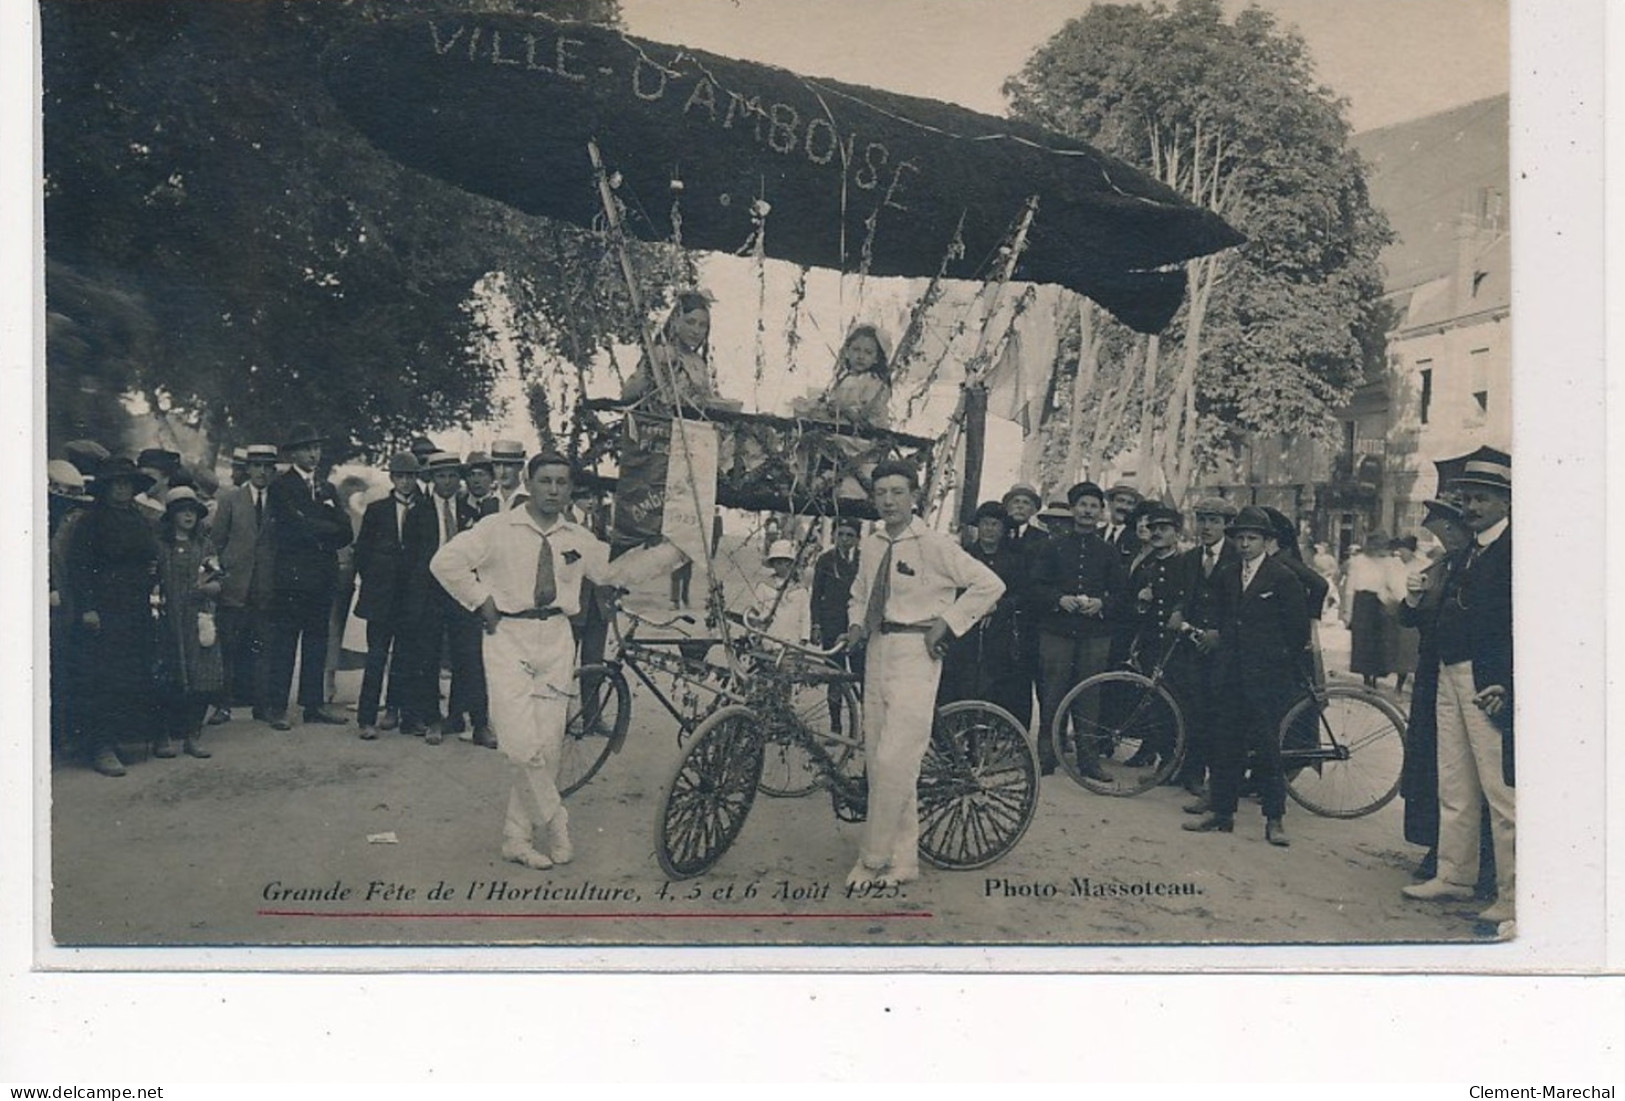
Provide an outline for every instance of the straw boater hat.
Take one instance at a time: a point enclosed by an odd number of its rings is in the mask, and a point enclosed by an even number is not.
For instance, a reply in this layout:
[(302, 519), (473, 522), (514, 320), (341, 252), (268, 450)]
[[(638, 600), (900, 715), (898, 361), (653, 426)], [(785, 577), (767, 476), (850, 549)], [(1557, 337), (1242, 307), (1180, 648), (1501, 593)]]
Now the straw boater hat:
[(1066, 501), (1050, 501), (1037, 516), (1041, 520), (1064, 520), (1069, 521), (1073, 518), (1070, 507)]
[(70, 462), (64, 459), (50, 460), (47, 466), (48, 492), (51, 496), (78, 502), (87, 502), (93, 499), (85, 493), (85, 476)]
[(1466, 462), (1462, 473), (1451, 483), (1453, 487), (1473, 485), (1492, 487), (1511, 494), (1511, 459), (1509, 455), (1482, 448), (1479, 456)]
[(245, 463), (250, 465), (255, 464), (265, 464), (274, 466), (278, 462), (279, 452), (276, 446), (269, 444), (253, 444), (245, 448)]
[(1253, 531), (1271, 537), (1275, 532), (1275, 526), (1265, 511), (1260, 507), (1249, 505), (1242, 508), (1226, 527), (1228, 532)]
[(427, 455), (422, 461), (422, 472), (429, 474), (447, 470), (461, 474), (462, 464), (459, 458), (454, 454), (442, 451), (437, 451)]
[(248, 449), (244, 446), (233, 449), (230, 459), (232, 468), (246, 466)]
[(1142, 498), (1140, 491), (1135, 487), (1127, 483), (1117, 483), (1105, 494), (1106, 500), (1120, 496), (1126, 496), (1132, 498), (1137, 504)]
[(500, 439), (493, 442), (491, 449), (490, 456), (493, 463), (504, 463), (523, 464), (526, 459), (526, 452), (523, 444), (519, 441), (506, 439)]
[(392, 456), (388, 465), (388, 473), (392, 475), (399, 474), (406, 474), (417, 475), (420, 471), (421, 465), (417, 457), (410, 452), (401, 452)]

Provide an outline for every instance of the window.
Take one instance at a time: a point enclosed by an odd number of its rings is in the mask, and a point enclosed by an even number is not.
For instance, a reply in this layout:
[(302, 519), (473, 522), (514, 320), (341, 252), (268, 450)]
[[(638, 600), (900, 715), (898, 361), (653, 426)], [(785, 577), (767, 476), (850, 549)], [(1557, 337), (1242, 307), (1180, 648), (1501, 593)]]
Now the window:
[(1426, 368), (1420, 371), (1420, 422), (1423, 426), (1429, 423), (1429, 415), (1433, 392), (1433, 368)]

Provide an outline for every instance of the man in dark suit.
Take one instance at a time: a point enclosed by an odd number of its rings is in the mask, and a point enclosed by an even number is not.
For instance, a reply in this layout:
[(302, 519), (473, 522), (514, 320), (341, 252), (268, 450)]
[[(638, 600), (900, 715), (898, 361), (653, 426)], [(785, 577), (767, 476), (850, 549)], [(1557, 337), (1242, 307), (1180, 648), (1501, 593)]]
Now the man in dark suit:
[(526, 460), (525, 448), (521, 442), (509, 439), (500, 439), (493, 442), (490, 455), (495, 473), (495, 483), (494, 495), (497, 501), (496, 511), (504, 511), (522, 504), (529, 498), (524, 485), (524, 471)]
[(1112, 487), (1106, 495), (1107, 517), (1100, 534), (1104, 541), (1115, 548), (1123, 558), (1125, 566), (1133, 561), (1141, 548), (1141, 543), (1130, 515), (1142, 500), (1139, 491), (1131, 485), (1121, 483)]
[(466, 486), (465, 503), (480, 517), (501, 511), (501, 501), (495, 490), (496, 479), (494, 461), (488, 453), (472, 450), (464, 461), (463, 476)]
[(289, 730), (287, 707), (297, 652), (300, 673), (297, 697), (305, 722), (345, 725), (348, 719), (326, 708), (324, 682), (328, 624), (338, 572), (337, 551), (351, 543), (354, 535), (348, 518), (339, 512), (333, 487), (315, 476), (321, 458), (323, 438), (310, 425), (297, 425), (282, 447), (292, 467), (270, 482), (264, 499), (274, 552), (268, 657), (266, 716), (273, 729)]
[(1180, 774), (1181, 785), (1198, 799), (1184, 808), (1191, 813), (1205, 813), (1209, 808), (1204, 788), (1214, 730), (1220, 718), (1216, 650), (1220, 629), (1218, 584), (1240, 559), (1226, 536), (1226, 528), (1238, 511), (1234, 505), (1220, 497), (1206, 497), (1199, 499), (1194, 509), (1197, 545), (1181, 555), (1188, 588), (1178, 610), (1179, 621), (1200, 630), (1190, 663), (1185, 706), (1187, 722), (1187, 748)]
[(1026, 585), (1025, 562), (1020, 552), (1007, 540), (1007, 514), (1001, 502), (985, 501), (976, 509), (975, 540), (965, 549), (972, 557), (993, 571), (1005, 584), (1005, 591), (991, 613), (976, 622), (965, 634), (953, 640), (944, 658), (938, 694), (939, 705), (966, 699), (988, 701), (1008, 711), (1028, 728), (1031, 721), (1031, 678), (1025, 672), (1017, 632), (1018, 587)]
[(1037, 518), (1042, 502), (1038, 490), (1029, 484), (1019, 483), (1008, 489), (1001, 502), (1006, 512), (1006, 544), (1019, 559), (1016, 576), (1005, 578), (1008, 588), (1005, 600), (1010, 603), (1020, 662), (1011, 671), (1011, 676), (1025, 678), (1025, 687), (1011, 683), (1011, 703), (1021, 702), (1012, 713), (1024, 727), (1031, 728), (1034, 690), (1041, 696), (1041, 664), (1038, 641), (1038, 616), (1033, 606), (1032, 579), (1041, 548), (1050, 534)]
[(1274, 529), (1269, 517), (1256, 506), (1243, 507), (1228, 528), (1241, 561), (1225, 570), (1218, 583), (1219, 653), (1217, 677), (1225, 718), (1217, 727), (1212, 748), (1211, 808), (1202, 819), (1185, 823), (1184, 829), (1196, 832), (1232, 832), (1242, 776), (1251, 750), (1254, 778), (1260, 789), (1266, 821), (1265, 838), (1271, 845), (1284, 847), (1290, 843), (1284, 829), (1285, 792), (1277, 725), (1297, 691), (1296, 663), (1309, 638), (1309, 618), (1303, 588), (1289, 569), (1265, 553), (1265, 544)]
[[(848, 605), (853, 582), (857, 575), (859, 559), (858, 548), (861, 535), (861, 521), (851, 517), (840, 517), (835, 522), (832, 548), (819, 556), (814, 566), (810, 602), (810, 618), (814, 645), (829, 647), (845, 635), (850, 625)], [(839, 686), (831, 685), (828, 696), (832, 731), (841, 732), (843, 718), (840, 712), (842, 697)], [(861, 674), (863, 666), (862, 657), (844, 653), (837, 660)]]
[[(424, 734), (429, 745), (440, 744), (444, 735), (465, 731), (465, 716), (473, 721), (475, 743), (495, 747), (490, 729), (478, 617), (457, 603), (431, 575), (428, 564), (437, 550), (481, 519), (460, 493), (463, 465), (454, 453), (434, 452), (423, 462), (430, 478), (431, 492), (419, 507), (410, 511), (406, 553), (413, 572), (407, 586), (413, 665), (409, 731)], [(449, 659), (453, 679), (444, 722), (440, 722), (439, 671), (443, 648)]]
[(230, 720), (233, 706), (252, 706), (254, 719), (264, 720), (268, 689), (268, 670), (265, 655), (269, 630), (268, 612), (272, 603), (275, 554), (267, 510), (267, 492), (275, 473), (278, 449), (271, 444), (256, 444), (243, 449), (246, 483), (221, 495), (210, 533), (217, 548), (223, 570), (217, 617), (226, 683), (225, 701), (208, 719), (212, 725)]
[[(404, 629), (408, 605), (407, 596), (411, 565), (407, 557), (408, 514), (421, 503), (417, 477), (420, 463), (409, 452), (393, 456), (388, 467), (392, 490), (390, 495), (367, 506), (355, 545), (355, 564), (360, 580), (360, 594), (354, 612), (367, 623), (367, 658), (356, 711), (362, 740), (375, 740), (380, 730), (394, 730), (399, 724), (408, 660)], [(383, 722), (378, 716), (386, 669), (389, 673), (389, 689)]]
[[(1074, 531), (1049, 538), (1042, 546), (1033, 576), (1030, 605), (1037, 619), (1043, 690), (1041, 702), (1040, 759), (1042, 773), (1051, 774), (1056, 766), (1050, 734), (1061, 699), (1077, 683), (1107, 668), (1112, 629), (1124, 611), (1128, 582), (1121, 557), (1093, 531), (1104, 498), (1097, 484), (1085, 482), (1073, 486), (1067, 495), (1074, 514)], [(1080, 751), (1078, 767), (1086, 775), (1107, 783), (1112, 779), (1095, 759)], [(1081, 717), (1091, 724), (1096, 716)]]
[(1473, 540), (1452, 567), (1433, 630), (1440, 667), (1436, 709), (1440, 816), (1437, 868), (1434, 879), (1402, 889), (1407, 897), (1423, 900), (1463, 900), (1471, 898), (1478, 870), (1480, 801), (1488, 802), (1497, 876), (1497, 898), (1478, 918), (1498, 925), (1515, 921), (1515, 830), (1512, 715), (1513, 691), (1512, 607), (1511, 458), (1506, 453), (1481, 448), (1453, 484)]

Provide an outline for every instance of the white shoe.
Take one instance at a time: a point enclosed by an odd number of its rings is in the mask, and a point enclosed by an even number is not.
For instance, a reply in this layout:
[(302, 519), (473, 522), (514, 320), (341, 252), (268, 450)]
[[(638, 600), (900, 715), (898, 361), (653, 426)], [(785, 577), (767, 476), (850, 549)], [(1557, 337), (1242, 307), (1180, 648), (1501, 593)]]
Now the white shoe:
[(1479, 921), (1498, 925), (1515, 919), (1515, 905), (1511, 902), (1498, 899), (1477, 915)]
[(920, 876), (920, 870), (917, 862), (911, 862), (907, 864), (893, 864), (887, 874), (886, 878), (890, 883), (901, 884), (917, 881)]
[(568, 812), (561, 808), (548, 825), (549, 841), (549, 850), (553, 863), (559, 865), (570, 863), (573, 859), (573, 847), (568, 832)]
[(554, 861), (529, 845), (508, 843), (502, 847), (502, 856), (504, 860), (522, 865), (535, 870), (548, 870), (554, 866)]
[(1472, 899), (1474, 892), (1473, 887), (1458, 885), (1436, 878), (1424, 882), (1403, 887), (1401, 894), (1413, 900), (1432, 901), (1464, 901)]
[(860, 858), (854, 865), (846, 879), (846, 887), (855, 888), (868, 884), (877, 884), (881, 882), (887, 867), (883, 865), (877, 867), (870, 864)]

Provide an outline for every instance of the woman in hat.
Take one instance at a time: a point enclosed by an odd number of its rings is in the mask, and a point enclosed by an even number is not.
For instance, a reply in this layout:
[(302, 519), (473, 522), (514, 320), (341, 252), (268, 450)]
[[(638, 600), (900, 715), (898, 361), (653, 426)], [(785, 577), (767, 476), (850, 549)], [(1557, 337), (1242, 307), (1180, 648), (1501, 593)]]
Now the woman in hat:
[(176, 757), (175, 739), (182, 741), (185, 754), (202, 759), (211, 756), (199, 743), (208, 704), (220, 696), (224, 684), (222, 655), (214, 623), (215, 602), (221, 590), (219, 558), (201, 528), (207, 507), (188, 486), (168, 491), (158, 537), (157, 575), (159, 599), (155, 675), (159, 722), (153, 756), (165, 758)]
[(654, 341), (655, 354), (664, 360), (658, 371), (646, 353), (623, 388), (623, 400), (637, 403), (647, 412), (669, 414), (685, 406), (706, 406), (717, 396), (710, 360), (709, 343), (712, 297), (707, 291), (681, 291)]
[(152, 717), (152, 615), (150, 603), (159, 548), (153, 528), (135, 506), (135, 497), (154, 483), (127, 458), (113, 458), (104, 463), (95, 484), (96, 504), (74, 525), (65, 560), (76, 620), (76, 645), (91, 676), (87, 677), (80, 721), (87, 754), (97, 772), (112, 777), (126, 774), (117, 752), (120, 736), (134, 727), (134, 733), (146, 741)]
[(1350, 671), (1362, 676), (1365, 687), (1375, 689), (1379, 678), (1391, 672), (1393, 620), (1387, 609), (1403, 595), (1394, 591), (1393, 576), (1388, 566), (1387, 536), (1381, 532), (1370, 532), (1363, 544), (1359, 554), (1351, 557), (1346, 577), (1348, 624), (1351, 635)]

